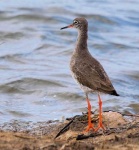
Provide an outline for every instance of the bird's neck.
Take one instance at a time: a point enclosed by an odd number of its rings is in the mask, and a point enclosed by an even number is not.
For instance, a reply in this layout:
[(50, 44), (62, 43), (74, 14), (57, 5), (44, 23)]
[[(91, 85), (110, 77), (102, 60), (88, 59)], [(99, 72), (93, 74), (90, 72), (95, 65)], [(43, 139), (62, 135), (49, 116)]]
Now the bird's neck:
[(79, 51), (81, 51), (83, 49), (87, 49), (87, 43), (88, 35), (87, 31), (89, 30), (86, 29), (82, 31), (80, 29), (78, 32), (78, 36), (76, 44), (76, 48), (75, 49)]

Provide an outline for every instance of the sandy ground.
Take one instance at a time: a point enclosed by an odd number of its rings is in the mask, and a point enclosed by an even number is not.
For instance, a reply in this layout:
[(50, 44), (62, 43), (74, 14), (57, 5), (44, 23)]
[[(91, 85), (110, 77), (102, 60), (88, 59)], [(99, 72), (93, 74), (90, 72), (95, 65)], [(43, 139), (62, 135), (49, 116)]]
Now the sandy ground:
[[(87, 124), (87, 118), (85, 114), (71, 118), (70, 118), (64, 122), (41, 122), (35, 125), (30, 123), (26, 123), (15, 121), (0, 126), (0, 150), (102, 150), (100, 149), (106, 150), (110, 149), (111, 150), (139, 150), (139, 117), (134, 115), (123, 117), (123, 115), (119, 113), (115, 112), (104, 112), (103, 115), (104, 124), (106, 128), (105, 132), (101, 130), (96, 133), (96, 132), (91, 131), (88, 133), (83, 134), (82, 132), (85, 128)], [(98, 119), (97, 115), (92, 115), (92, 121), (96, 127), (98, 123)], [(55, 138), (57, 134), (60, 135), (56, 138)]]

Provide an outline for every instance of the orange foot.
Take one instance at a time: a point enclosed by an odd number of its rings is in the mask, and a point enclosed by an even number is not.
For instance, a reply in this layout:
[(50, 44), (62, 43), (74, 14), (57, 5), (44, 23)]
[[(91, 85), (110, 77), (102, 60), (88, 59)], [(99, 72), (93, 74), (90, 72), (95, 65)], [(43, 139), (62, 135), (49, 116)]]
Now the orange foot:
[(94, 128), (92, 123), (88, 125), (85, 131), (83, 131), (84, 133), (90, 131), (91, 129), (95, 131), (95, 128)]
[(91, 129), (95, 131), (95, 129), (92, 123), (91, 122), (91, 105), (89, 100), (87, 96), (86, 101), (87, 99), (88, 109), (88, 125), (85, 131), (83, 131), (83, 133), (87, 132)]
[(102, 123), (102, 101), (99, 94), (98, 93), (99, 103), (99, 124), (97, 128), (96, 127), (95, 132), (99, 130), (100, 128), (104, 130), (105, 130), (105, 128), (103, 124)]
[(95, 133), (96, 132), (100, 129), (106, 130), (103, 124), (101, 123), (103, 122), (99, 123), (99, 126), (95, 129)]

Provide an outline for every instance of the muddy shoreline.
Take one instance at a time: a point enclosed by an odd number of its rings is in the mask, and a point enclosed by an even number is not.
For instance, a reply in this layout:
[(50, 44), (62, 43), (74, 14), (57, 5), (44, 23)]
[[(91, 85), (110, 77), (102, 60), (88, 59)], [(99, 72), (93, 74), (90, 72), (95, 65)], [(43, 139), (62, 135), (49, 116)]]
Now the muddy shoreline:
[[(106, 129), (106, 131), (100, 131), (95, 134), (92, 130), (88, 133), (83, 134), (82, 132), (85, 128), (87, 124), (86, 115), (82, 115), (66, 120), (63, 122), (55, 121), (51, 121), (34, 123), (30, 122), (14, 121), (0, 125), (0, 150), (78, 150), (86, 150), (93, 149), (97, 150), (102, 149), (106, 149), (117, 150), (117, 149), (124, 150), (139, 150), (139, 119), (138, 115), (129, 115), (125, 116), (117, 112), (113, 112), (103, 112), (103, 118)], [(97, 115), (92, 114), (92, 121), (96, 127), (98, 123), (97, 119)], [(64, 131), (60, 133), (56, 139), (56, 135), (65, 127), (66, 127)]]

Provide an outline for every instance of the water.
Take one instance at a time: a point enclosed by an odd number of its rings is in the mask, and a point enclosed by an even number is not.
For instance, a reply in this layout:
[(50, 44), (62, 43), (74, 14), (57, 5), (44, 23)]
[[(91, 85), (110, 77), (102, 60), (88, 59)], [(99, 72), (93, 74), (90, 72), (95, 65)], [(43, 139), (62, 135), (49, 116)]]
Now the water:
[[(23, 0), (25, 1), (14, 0), (7, 1), (2, 0), (0, 2), (0, 72), (1, 76), (0, 85), (0, 119), (1, 123), (9, 121), (14, 119), (33, 122), (60, 119), (63, 117), (70, 117), (76, 114), (81, 114), (82, 111), (86, 111), (87, 104), (83, 93), (71, 77), (69, 67), (70, 57), (74, 48), (75, 43), (77, 36), (77, 31), (74, 29), (69, 29), (61, 31), (60, 28), (72, 23), (72, 20), (77, 17), (85, 17), (89, 23), (89, 36), (88, 43), (89, 49), (93, 56), (97, 58), (103, 65), (113, 83), (114, 86), (121, 96), (117, 97), (106, 95), (102, 95), (103, 103), (103, 109), (106, 110), (111, 109), (121, 111), (128, 111), (134, 113), (139, 113), (139, 27), (139, 1), (135, 0), (116, 1), (106, 0), (108, 1), (98, 0), (94, 1), (88, 0), (70, 0), (66, 1), (62, 0), (57, 1), (55, 0), (35, 0)], [(96, 95), (90, 95), (91, 102), (94, 109), (98, 108), (97, 97)]]

